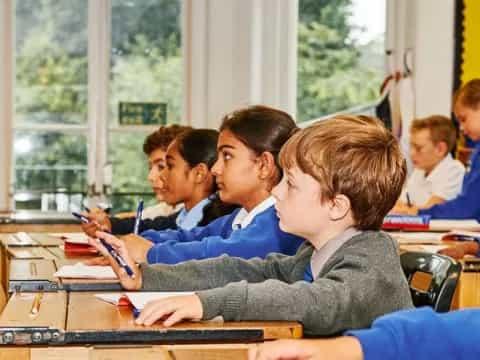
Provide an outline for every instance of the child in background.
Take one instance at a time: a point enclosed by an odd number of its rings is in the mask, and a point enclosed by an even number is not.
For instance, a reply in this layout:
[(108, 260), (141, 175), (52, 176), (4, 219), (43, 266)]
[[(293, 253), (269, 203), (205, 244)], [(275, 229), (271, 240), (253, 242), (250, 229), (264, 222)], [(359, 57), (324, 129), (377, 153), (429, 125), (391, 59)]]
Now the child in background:
[(454, 198), (460, 193), (465, 170), (463, 165), (450, 154), (456, 142), (456, 130), (452, 122), (449, 118), (439, 115), (434, 115), (426, 118), (417, 119), (412, 122), (410, 133), (410, 153), (415, 168), (402, 192), (400, 198), (392, 212), (398, 211), (413, 206), (420, 208), (427, 208)]
[(390, 132), (376, 119), (360, 116), (339, 116), (317, 123), (296, 133), (281, 150), (280, 160), (284, 173), (282, 180), (273, 190), (281, 229), (306, 239), (295, 255), (271, 254), (265, 259), (256, 258), (248, 260), (227, 256), (200, 261), (190, 261), (175, 265), (135, 265), (124, 243), (108, 233), (98, 232), (97, 236), (104, 239), (112, 245), (132, 268), (135, 276), (131, 278), (117, 264), (97, 239), (90, 242), (109, 259), (124, 288), (131, 290), (159, 291), (164, 290), (198, 290), (194, 295), (173, 297), (148, 303), (136, 320), (137, 324), (150, 325), (162, 317), (164, 326), (170, 326), (184, 319), (210, 319), (221, 314), (226, 321), (261, 320), (266, 321), (275, 320), (298, 321), (303, 323), (305, 334), (329, 336), (346, 330), (368, 327), (375, 318), (384, 314), (412, 306), (409, 288), (402, 271), (395, 241), (388, 235), (379, 231), (384, 217), (394, 204), (400, 194), (406, 175), (406, 165), (398, 143)]
[(332, 339), (304, 340), (283, 340), (272, 342), (267, 342), (251, 348), (249, 352), (249, 360), (280, 360), (284, 359), (311, 360), (329, 359), (342, 360), (380, 360), (387, 359), (391, 360), (410, 359), (446, 359), (469, 360), (480, 357), (480, 336), (478, 330), (480, 326), (480, 309), (473, 309), (456, 311), (443, 314), (435, 313), (430, 307), (388, 314), (374, 321), (371, 329), (348, 331), (345, 336)]
[[(477, 145), (471, 157), (469, 170), (465, 176), (463, 181), (461, 193), (453, 199), (426, 209), (420, 209), (414, 206), (408, 209), (397, 210), (394, 212), (415, 215), (429, 215), (434, 219), (475, 219), (480, 220), (480, 145)], [(475, 79), (468, 82), (457, 91), (454, 97), (454, 112), (457, 119), (463, 132), (474, 141), (480, 141), (480, 79)]]
[[(171, 142), (166, 151), (166, 165), (154, 178), (159, 179), (157, 188), (166, 203), (171, 204), (183, 203), (184, 207), (179, 211), (169, 216), (160, 216), (153, 219), (142, 220), (139, 227), (140, 232), (150, 229), (158, 230), (179, 228), (189, 230), (198, 225), (203, 226), (221, 216), (231, 213), (236, 207), (232, 205), (222, 203), (215, 193), (217, 189), (214, 178), (211, 172), (211, 168), (217, 159), (217, 151), (218, 131), (209, 129), (197, 129), (183, 131)], [(100, 229), (109, 231), (115, 234), (133, 233), (135, 218), (119, 219), (106, 217), (90, 216), (95, 221), (82, 226), (89, 236), (95, 236), (95, 231)]]
[(217, 219), (204, 227), (198, 227), (188, 230), (147, 231), (142, 233), (141, 237), (130, 235), (124, 240), (135, 262), (164, 263), (172, 264), (193, 259), (204, 259), (225, 254), (247, 258), (258, 256), (264, 257), (271, 252), (294, 254), (304, 239), (284, 232), (278, 227), (278, 219), (274, 207), (274, 200), (271, 196), (271, 190), (281, 179), (281, 171), (277, 159), (281, 147), (297, 128), (292, 118), (286, 112), (263, 106), (254, 106), (233, 112), (223, 119), (217, 146), (219, 158), (212, 168), (212, 172), (215, 177), (221, 200), (242, 207), (231, 214)]
[[(150, 220), (159, 217), (166, 217), (173, 214), (173, 223), (179, 210), (174, 210), (178, 203), (168, 204), (164, 201), (164, 195), (163, 184), (159, 176), (166, 164), (165, 160), (167, 148), (176, 137), (183, 132), (191, 129), (191, 127), (178, 125), (174, 125), (164, 126), (147, 136), (143, 145), (143, 151), (148, 158), (149, 168), (148, 178), (159, 204), (145, 208), (142, 218), (144, 223), (149, 223), (151, 228), (155, 228), (155, 220)], [(121, 217), (111, 217), (104, 211), (98, 208), (94, 208), (88, 213), (82, 214), (92, 220), (92, 223), (86, 224), (82, 223), (82, 228), (88, 235), (93, 236), (99, 225), (105, 230), (109, 230), (116, 234), (126, 234), (133, 231), (133, 224), (135, 221), (135, 213), (128, 213)], [(106, 225), (111, 224), (111, 226)]]

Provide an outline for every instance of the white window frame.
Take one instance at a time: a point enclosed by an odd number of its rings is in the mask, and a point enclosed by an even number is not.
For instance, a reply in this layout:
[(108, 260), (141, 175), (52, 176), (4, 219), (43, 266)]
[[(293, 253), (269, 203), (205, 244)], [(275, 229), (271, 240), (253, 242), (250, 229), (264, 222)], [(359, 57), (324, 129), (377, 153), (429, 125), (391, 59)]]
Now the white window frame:
[[(14, 210), (14, 171), (15, 167), (13, 145), (14, 133), (19, 130), (40, 131), (53, 131), (61, 133), (76, 134), (86, 136), (87, 144), (87, 196), (94, 201), (101, 201), (111, 190), (111, 169), (108, 158), (109, 134), (138, 132), (146, 135), (159, 127), (155, 126), (115, 126), (109, 125), (109, 93), (111, 21), (111, 0), (88, 0), (88, 82), (87, 86), (88, 94), (88, 115), (86, 125), (80, 125), (15, 123), (14, 118), (15, 114), (13, 101), (15, 72), (14, 52), (15, 36), (14, 32), (15, 0), (1, 0), (0, 5), (0, 57), (3, 62), (0, 71), (0, 141), (3, 145), (0, 151), (0, 162), (5, 170), (0, 175), (0, 212), (8, 212)], [(190, 0), (182, 0), (181, 21), (186, 26), (184, 11), (191, 9)], [(185, 54), (184, 35), (182, 30), (182, 53)], [(186, 96), (186, 86), (184, 80), (184, 99)], [(184, 79), (187, 80), (185, 68), (184, 62)], [(183, 102), (182, 114), (187, 103)], [(189, 5), (185, 6), (185, 1), (189, 1)]]

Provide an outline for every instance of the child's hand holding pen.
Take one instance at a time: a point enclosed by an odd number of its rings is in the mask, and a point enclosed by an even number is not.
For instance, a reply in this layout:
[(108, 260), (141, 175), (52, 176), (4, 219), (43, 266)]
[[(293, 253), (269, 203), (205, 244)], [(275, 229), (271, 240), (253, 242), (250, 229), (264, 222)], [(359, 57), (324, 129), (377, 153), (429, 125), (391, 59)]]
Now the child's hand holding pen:
[[(123, 287), (128, 290), (139, 290), (142, 285), (142, 274), (138, 267), (131, 258), (128, 252), (126, 245), (123, 241), (108, 233), (100, 231), (96, 231), (95, 236), (99, 239), (89, 239), (89, 243), (97, 249), (105, 258), (109, 260), (109, 263), (117, 275)], [(118, 261), (112, 256), (112, 252), (107, 249), (101, 242), (100, 238), (115, 251), (125, 263), (125, 266), (121, 266)], [(131, 274), (127, 273), (131, 271)]]
[(90, 212), (85, 212), (80, 215), (85, 216), (90, 222), (82, 222), (81, 226), (83, 231), (90, 237), (95, 237), (95, 232), (100, 230), (101, 231), (111, 231), (112, 226), (109, 218), (107, 214), (102, 210), (97, 208), (93, 208)]

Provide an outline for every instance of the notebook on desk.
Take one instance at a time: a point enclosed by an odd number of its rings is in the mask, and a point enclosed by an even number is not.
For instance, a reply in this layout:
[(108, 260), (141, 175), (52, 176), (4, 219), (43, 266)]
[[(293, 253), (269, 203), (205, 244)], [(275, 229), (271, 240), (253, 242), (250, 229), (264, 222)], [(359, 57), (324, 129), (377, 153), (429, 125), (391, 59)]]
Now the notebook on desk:
[(64, 242), (62, 246), (65, 254), (69, 256), (78, 255), (80, 256), (85, 255), (94, 255), (98, 253), (95, 247), (91, 246), (88, 242), (89, 238), (86, 234), (82, 233), (53, 233), (49, 235), (62, 239)]
[(387, 215), (384, 219), (382, 229), (387, 230), (397, 230), (420, 231), (428, 231), (430, 222), (430, 216), (426, 215), (419, 215), (415, 216), (409, 215)]
[(89, 266), (80, 262), (73, 265), (65, 265), (61, 267), (58, 271), (53, 274), (54, 277), (63, 278), (88, 279), (116, 279), (117, 277), (113, 270), (110, 266)]

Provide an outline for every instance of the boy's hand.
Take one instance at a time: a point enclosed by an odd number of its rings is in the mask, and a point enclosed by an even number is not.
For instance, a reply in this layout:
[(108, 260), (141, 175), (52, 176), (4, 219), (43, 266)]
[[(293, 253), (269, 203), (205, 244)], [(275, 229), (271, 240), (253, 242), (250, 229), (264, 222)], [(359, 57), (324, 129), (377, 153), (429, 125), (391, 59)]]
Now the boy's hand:
[(103, 256), (99, 256), (89, 259), (83, 261), (83, 264), (90, 266), (106, 266), (110, 265), (110, 263), (109, 259)]
[(268, 342), (250, 347), (248, 355), (248, 360), (317, 360), (325, 359), (348, 360), (359, 360), (363, 359), (363, 353), (360, 343), (355, 337), (346, 336), (330, 339), (302, 340), (280, 340), (272, 342)]
[(147, 254), (150, 249), (154, 244), (148, 240), (140, 236), (133, 234), (129, 234), (121, 237), (123, 241), (124, 240), (127, 250), (130, 255), (135, 262), (139, 263), (143, 263), (147, 261)]
[[(109, 264), (117, 275), (121, 284), (125, 289), (132, 290), (139, 290), (142, 286), (142, 273), (130, 256), (124, 242), (112, 235), (104, 232), (96, 231), (96, 239), (89, 239), (89, 243), (97, 249), (109, 262)], [(100, 238), (104, 240), (113, 247), (113, 248), (123, 259), (132, 270), (133, 272), (133, 277), (129, 276), (124, 268), (120, 266), (116, 260), (112, 257), (108, 251), (103, 245), (98, 238)]]
[(82, 229), (87, 235), (91, 237), (95, 237), (95, 231), (111, 231), (111, 223), (109, 218), (107, 214), (101, 209), (96, 208), (87, 213), (81, 213), (91, 221), (90, 223), (82, 223), (81, 225)]
[(417, 215), (418, 213), (418, 208), (414, 206), (410, 206), (400, 204), (396, 204), (390, 211), (389, 214), (393, 214), (410, 215)]
[(150, 326), (158, 320), (164, 318), (165, 318), (163, 325), (167, 327), (171, 326), (185, 319), (194, 320), (200, 320), (203, 315), (203, 308), (199, 297), (195, 294), (192, 295), (178, 296), (148, 302), (135, 321), (136, 324)]
[(476, 255), (479, 250), (479, 244), (474, 241), (466, 241), (466, 242), (455, 245), (438, 251), (438, 253), (449, 256), (455, 259), (462, 259), (466, 255)]

